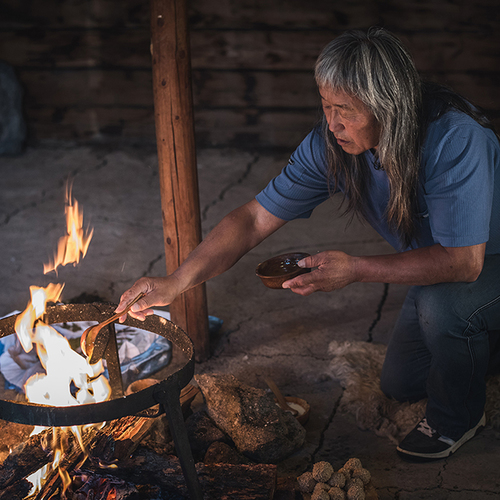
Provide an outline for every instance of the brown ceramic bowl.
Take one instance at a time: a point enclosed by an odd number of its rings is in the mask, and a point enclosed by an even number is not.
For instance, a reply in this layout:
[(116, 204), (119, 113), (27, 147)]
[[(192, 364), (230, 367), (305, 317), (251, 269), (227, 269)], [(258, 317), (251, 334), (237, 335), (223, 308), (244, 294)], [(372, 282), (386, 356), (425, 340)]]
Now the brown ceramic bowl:
[(302, 268), (297, 265), (297, 262), (311, 254), (306, 253), (289, 253), (273, 257), (259, 264), (256, 269), (256, 273), (266, 287), (277, 289), (282, 288), (282, 284), (286, 281), (304, 273), (310, 272), (310, 268)]

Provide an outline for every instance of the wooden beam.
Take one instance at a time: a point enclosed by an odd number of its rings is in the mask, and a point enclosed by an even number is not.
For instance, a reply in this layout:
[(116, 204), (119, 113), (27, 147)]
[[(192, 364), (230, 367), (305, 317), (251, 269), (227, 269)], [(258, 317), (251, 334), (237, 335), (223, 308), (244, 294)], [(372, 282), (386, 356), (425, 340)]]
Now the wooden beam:
[[(162, 206), (163, 226), (167, 273), (172, 273), (201, 241), (201, 229), (193, 114), (190, 53), (186, 0), (151, 0), (152, 63), (155, 121)], [(194, 344), (196, 361), (203, 361), (209, 357), (208, 320), (205, 286), (200, 285), (183, 294), (170, 305), (171, 320), (189, 334)]]

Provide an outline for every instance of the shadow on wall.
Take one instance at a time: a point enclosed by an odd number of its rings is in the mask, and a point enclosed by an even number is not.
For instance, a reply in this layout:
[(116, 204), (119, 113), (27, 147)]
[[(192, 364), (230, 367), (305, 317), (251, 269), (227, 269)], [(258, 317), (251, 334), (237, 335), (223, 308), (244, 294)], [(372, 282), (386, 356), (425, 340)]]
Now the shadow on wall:
[(22, 153), (26, 138), (26, 124), (23, 115), (23, 90), (18, 80), (12, 67), (4, 62), (0, 61), (0, 156), (14, 156)]

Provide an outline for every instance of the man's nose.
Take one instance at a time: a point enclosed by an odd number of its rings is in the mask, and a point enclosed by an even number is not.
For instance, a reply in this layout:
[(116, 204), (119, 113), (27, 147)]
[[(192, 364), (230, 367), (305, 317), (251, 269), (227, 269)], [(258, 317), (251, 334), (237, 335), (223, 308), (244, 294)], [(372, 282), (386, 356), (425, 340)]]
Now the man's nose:
[(329, 116), (327, 116), (327, 120), (329, 125), (329, 130), (333, 133), (339, 132), (339, 131), (343, 130), (344, 126), (339, 118), (338, 114), (334, 112), (329, 114)]

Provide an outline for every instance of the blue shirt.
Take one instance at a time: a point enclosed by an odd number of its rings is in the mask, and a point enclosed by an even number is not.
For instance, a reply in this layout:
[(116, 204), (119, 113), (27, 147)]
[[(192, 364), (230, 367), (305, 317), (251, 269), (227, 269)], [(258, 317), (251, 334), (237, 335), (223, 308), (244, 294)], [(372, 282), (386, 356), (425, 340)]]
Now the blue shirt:
[[(452, 110), (430, 124), (424, 141), (421, 163), (420, 182), (418, 190), (418, 218), (419, 238), (406, 249), (401, 248), (399, 236), (388, 224), (385, 213), (389, 197), (389, 183), (385, 171), (375, 169), (375, 158), (369, 150), (364, 153), (369, 166), (372, 179), (368, 198), (365, 202), (367, 220), (374, 229), (398, 251), (438, 244), (449, 247), (469, 246), (487, 242), (486, 254), (500, 254), (500, 145), (494, 133), (463, 113)], [(341, 186), (329, 185), (325, 155), (325, 144), (320, 128), (315, 128), (304, 140), (292, 155), (287, 166), (255, 198), (263, 207), (277, 217), (287, 221), (310, 216), (314, 208), (327, 199), (333, 193), (342, 190)]]

